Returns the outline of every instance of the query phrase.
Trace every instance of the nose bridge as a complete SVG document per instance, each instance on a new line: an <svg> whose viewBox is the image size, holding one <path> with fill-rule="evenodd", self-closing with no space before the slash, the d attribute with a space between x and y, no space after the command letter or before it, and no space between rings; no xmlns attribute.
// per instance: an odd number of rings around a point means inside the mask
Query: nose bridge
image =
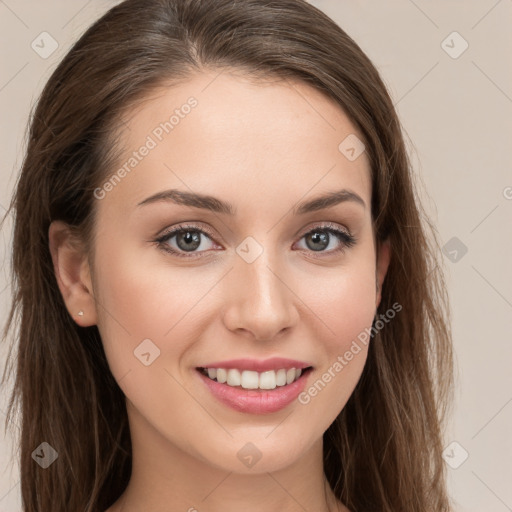
<svg viewBox="0 0 512 512"><path fill-rule="evenodd" d="M265 247L255 240L249 237L237 247L237 253L234 270L229 278L228 305L225 317L226 326L232 330L243 329L251 332L256 339L271 339L284 329L293 325L297 318L293 294L287 286L285 276L281 276L283 265L280 264L279 257L275 250Z"/></svg>

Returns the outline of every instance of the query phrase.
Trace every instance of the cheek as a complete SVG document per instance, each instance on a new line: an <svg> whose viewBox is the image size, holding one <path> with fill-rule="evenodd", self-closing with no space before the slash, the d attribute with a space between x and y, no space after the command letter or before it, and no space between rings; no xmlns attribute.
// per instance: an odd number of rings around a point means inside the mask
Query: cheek
<svg viewBox="0 0 512 512"><path fill-rule="evenodd" d="M343 291L338 293L338 298L333 300L330 314L328 318L332 325L332 328L335 333L335 340L334 345L338 352L344 352L348 350L353 341L367 328L370 327L374 318L376 306L375 303L375 280L371 273L360 276L351 276L347 278L346 286Z"/></svg>
<svg viewBox="0 0 512 512"><path fill-rule="evenodd" d="M330 271L321 275L312 275L302 282L300 294L303 300L315 315L317 319L318 335L322 337L323 344L327 349L331 357L336 352L345 351L361 332L372 324L376 309L376 297L375 270L373 262L369 258L365 264L362 260L358 266L346 267Z"/></svg>
<svg viewBox="0 0 512 512"><path fill-rule="evenodd" d="M179 363L180 356L191 343L200 337L200 324L197 318L201 310L200 300L215 284L218 278L210 272L197 268L173 268L160 262L158 266L150 262L142 263L144 258L129 257L125 256L117 257L106 250L97 254L96 265L97 269L96 276L98 291L98 326L112 371L115 376L122 376L130 369L139 367L140 363L135 357L139 347L143 341L158 357L154 359L154 367L160 366L164 362ZM125 254L134 254L133 250Z"/></svg>
<svg viewBox="0 0 512 512"><path fill-rule="evenodd" d="M303 404L307 403L314 398L316 406L331 411L331 421L338 414L349 398L360 377L366 362L370 331L375 314L376 306L375 268L372 261L370 257L365 262L360 260L360 265L334 271L320 280L317 275L310 278L310 283L304 282L303 294L304 300L316 315L315 339L323 353L321 366L316 377L317 381L305 392Z"/></svg>

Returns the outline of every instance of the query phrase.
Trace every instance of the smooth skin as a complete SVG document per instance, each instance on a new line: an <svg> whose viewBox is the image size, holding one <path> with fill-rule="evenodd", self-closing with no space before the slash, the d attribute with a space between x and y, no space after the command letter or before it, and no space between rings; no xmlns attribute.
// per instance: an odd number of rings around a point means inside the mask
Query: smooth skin
<svg viewBox="0 0 512 512"><path fill-rule="evenodd" d="M73 243L64 223L57 221L50 226L50 246L59 286L69 312L80 326L98 326L112 373L125 395L133 448L133 471L128 487L108 512L170 511L247 512L349 511L334 496L324 476L322 454L323 434L341 411L355 388L368 356L365 347L307 405L295 401L280 412L260 415L237 412L213 398L195 369L210 362L239 358L265 359L280 356L306 361L314 368L308 379L307 388L317 381L350 347L359 334L372 325L390 258L389 242L377 248L372 228L370 168L366 153L351 162L337 147L351 133L363 138L338 105L305 83L280 81L257 81L232 70L197 71L186 83L158 89L126 116L121 139L125 149L119 168L147 141L148 134L159 143L98 202L94 253L89 255ZM234 216L162 200L144 205L137 205L150 196L169 189L205 194L232 204ZM293 209L298 203L344 188L360 196L366 205L348 200L322 210L294 216ZM201 242L187 258L187 244L176 235L159 245L154 240L179 223L192 223L196 229L208 229L214 236L196 233ZM153 131L192 96L198 104L159 142ZM329 223L358 239L350 248L332 234L321 248L307 233ZM257 241L264 251L250 264L235 251L248 236ZM147 367L133 353L147 338L159 348L161 354ZM261 459L249 469L236 455L249 442L261 453ZM163 246L171 247L185 257L166 252Z"/></svg>

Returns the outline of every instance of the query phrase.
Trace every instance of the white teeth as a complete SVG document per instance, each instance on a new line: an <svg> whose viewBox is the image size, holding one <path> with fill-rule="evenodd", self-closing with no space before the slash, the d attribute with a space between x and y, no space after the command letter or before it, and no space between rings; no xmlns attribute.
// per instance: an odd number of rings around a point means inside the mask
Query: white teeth
<svg viewBox="0 0 512 512"><path fill-rule="evenodd" d="M286 371L285 369L281 369L276 372L276 385L278 386L282 386L286 385Z"/></svg>
<svg viewBox="0 0 512 512"><path fill-rule="evenodd" d="M246 370L242 372L241 379L241 386L246 389L257 389L259 386L259 377L258 372Z"/></svg>
<svg viewBox="0 0 512 512"><path fill-rule="evenodd" d="M229 369L227 372L227 384L234 387L242 385L241 384L241 376L240 372L236 369Z"/></svg>
<svg viewBox="0 0 512 512"><path fill-rule="evenodd" d="M217 368L217 375L216 377L218 382L221 383L226 383L227 379L227 371L224 369L219 368L218 370Z"/></svg>
<svg viewBox="0 0 512 512"><path fill-rule="evenodd" d="M276 372L272 370L273 371L267 371L260 374L259 381L259 385L260 389L274 389L276 386Z"/></svg>
<svg viewBox="0 0 512 512"><path fill-rule="evenodd" d="M209 368L202 371L211 379L216 380L220 383L225 383L230 386L235 387L241 387L245 389L256 389L271 390L281 386L289 385L299 378L302 374L302 369L280 369L276 371L272 370L259 373L260 372L246 370L215 368Z"/></svg>

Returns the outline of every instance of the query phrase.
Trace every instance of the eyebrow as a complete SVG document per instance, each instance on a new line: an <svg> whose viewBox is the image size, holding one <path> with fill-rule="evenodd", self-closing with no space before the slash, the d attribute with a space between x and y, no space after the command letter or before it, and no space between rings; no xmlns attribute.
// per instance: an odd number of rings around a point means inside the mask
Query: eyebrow
<svg viewBox="0 0 512 512"><path fill-rule="evenodd" d="M172 202L176 204L198 208L229 215L235 215L236 210L231 203L223 201L212 196L177 190L176 188L159 192L139 202L137 206L141 206L151 204L158 202ZM352 191L345 189L328 193L318 196L311 200L305 201L298 204L293 208L293 215L300 215L328 208L344 202L352 202L360 205L364 208L367 208L365 202L359 195Z"/></svg>

